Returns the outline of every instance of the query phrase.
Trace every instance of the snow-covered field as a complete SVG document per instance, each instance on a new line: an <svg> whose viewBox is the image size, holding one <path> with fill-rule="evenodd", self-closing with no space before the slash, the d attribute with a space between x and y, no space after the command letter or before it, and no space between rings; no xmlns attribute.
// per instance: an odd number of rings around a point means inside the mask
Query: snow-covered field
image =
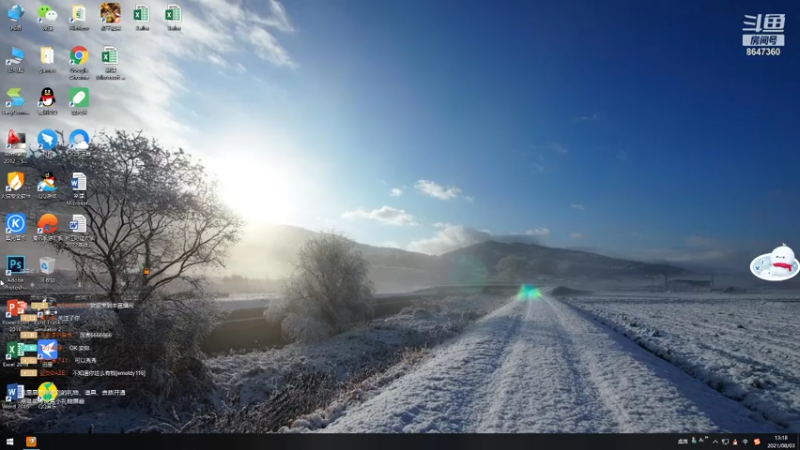
<svg viewBox="0 0 800 450"><path fill-rule="evenodd" d="M623 335L731 399L758 413L770 421L794 432L800 431L800 319L800 298L775 295L761 295L757 298L744 295L725 296L721 294L661 294L661 298L653 295L585 297L565 300Z"/></svg>
<svg viewBox="0 0 800 450"><path fill-rule="evenodd" d="M436 349L417 369L398 379L360 404L339 413L340 418L321 430L325 432L704 432L755 432L780 431L781 427L687 374L679 368L657 357L626 338L560 301L546 296L540 299L511 302L481 320L461 335ZM308 422L300 421L295 426L304 428Z"/></svg>
<svg viewBox="0 0 800 450"><path fill-rule="evenodd" d="M232 311L268 307L270 302L278 298L280 294L273 292L268 293L241 293L233 294L227 297L216 298L220 310L225 311ZM394 297L408 296L412 297L418 295L412 292L404 293L379 293L374 296L379 301L385 298Z"/></svg>

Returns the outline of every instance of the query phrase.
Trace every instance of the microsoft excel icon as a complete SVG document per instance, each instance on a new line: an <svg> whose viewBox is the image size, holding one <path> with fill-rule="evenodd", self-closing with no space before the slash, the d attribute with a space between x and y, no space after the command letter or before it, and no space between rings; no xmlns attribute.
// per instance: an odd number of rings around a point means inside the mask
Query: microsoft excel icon
<svg viewBox="0 0 800 450"><path fill-rule="evenodd" d="M136 4L134 8L134 22L150 22L150 11L147 5Z"/></svg>
<svg viewBox="0 0 800 450"><path fill-rule="evenodd" d="M165 13L165 18L167 22L182 22L181 11L181 6L174 4L168 4Z"/></svg>

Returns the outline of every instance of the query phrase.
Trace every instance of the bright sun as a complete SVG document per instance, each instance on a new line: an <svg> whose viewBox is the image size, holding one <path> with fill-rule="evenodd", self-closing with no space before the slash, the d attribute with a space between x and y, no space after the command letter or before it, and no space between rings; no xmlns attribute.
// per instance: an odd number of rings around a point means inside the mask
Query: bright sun
<svg viewBox="0 0 800 450"><path fill-rule="evenodd" d="M253 225L264 222L271 223L286 223L295 215L297 208L296 200L292 194L291 178L285 173L274 168L260 166L256 168L248 166L247 171L251 174L259 174L258 176L242 175L244 176L221 177L220 191L223 201L244 218L248 224Z"/></svg>

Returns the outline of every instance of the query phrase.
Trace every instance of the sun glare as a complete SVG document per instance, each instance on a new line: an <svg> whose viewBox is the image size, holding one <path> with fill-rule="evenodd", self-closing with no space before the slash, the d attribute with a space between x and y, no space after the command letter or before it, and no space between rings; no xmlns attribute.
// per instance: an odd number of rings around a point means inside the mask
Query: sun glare
<svg viewBox="0 0 800 450"><path fill-rule="evenodd" d="M266 166L248 167L247 174L236 176L221 177L220 190L224 202L247 221L248 225L254 225L265 222L270 223L284 223L290 221L297 209L296 199L292 195L291 179L289 175L272 167Z"/></svg>

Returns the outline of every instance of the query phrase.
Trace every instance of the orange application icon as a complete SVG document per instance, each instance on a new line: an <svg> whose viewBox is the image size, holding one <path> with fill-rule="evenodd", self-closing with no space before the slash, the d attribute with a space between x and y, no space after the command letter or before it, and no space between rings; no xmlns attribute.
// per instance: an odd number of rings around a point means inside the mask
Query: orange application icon
<svg viewBox="0 0 800 450"><path fill-rule="evenodd" d="M32 436L28 436L27 438L26 436L26 447L30 448L38 446L37 445L37 438Z"/></svg>
<svg viewBox="0 0 800 450"><path fill-rule="evenodd" d="M52 234L56 232L58 227L58 219L54 214L48 213L42 216L39 220L37 226L39 232L46 234Z"/></svg>
<svg viewBox="0 0 800 450"><path fill-rule="evenodd" d="M753 441L754 445L759 446L761 444L761 440L759 438L755 438Z"/></svg>
<svg viewBox="0 0 800 450"><path fill-rule="evenodd" d="M7 190L16 191L23 187L25 180L25 174L22 172L9 172L7 175Z"/></svg>

